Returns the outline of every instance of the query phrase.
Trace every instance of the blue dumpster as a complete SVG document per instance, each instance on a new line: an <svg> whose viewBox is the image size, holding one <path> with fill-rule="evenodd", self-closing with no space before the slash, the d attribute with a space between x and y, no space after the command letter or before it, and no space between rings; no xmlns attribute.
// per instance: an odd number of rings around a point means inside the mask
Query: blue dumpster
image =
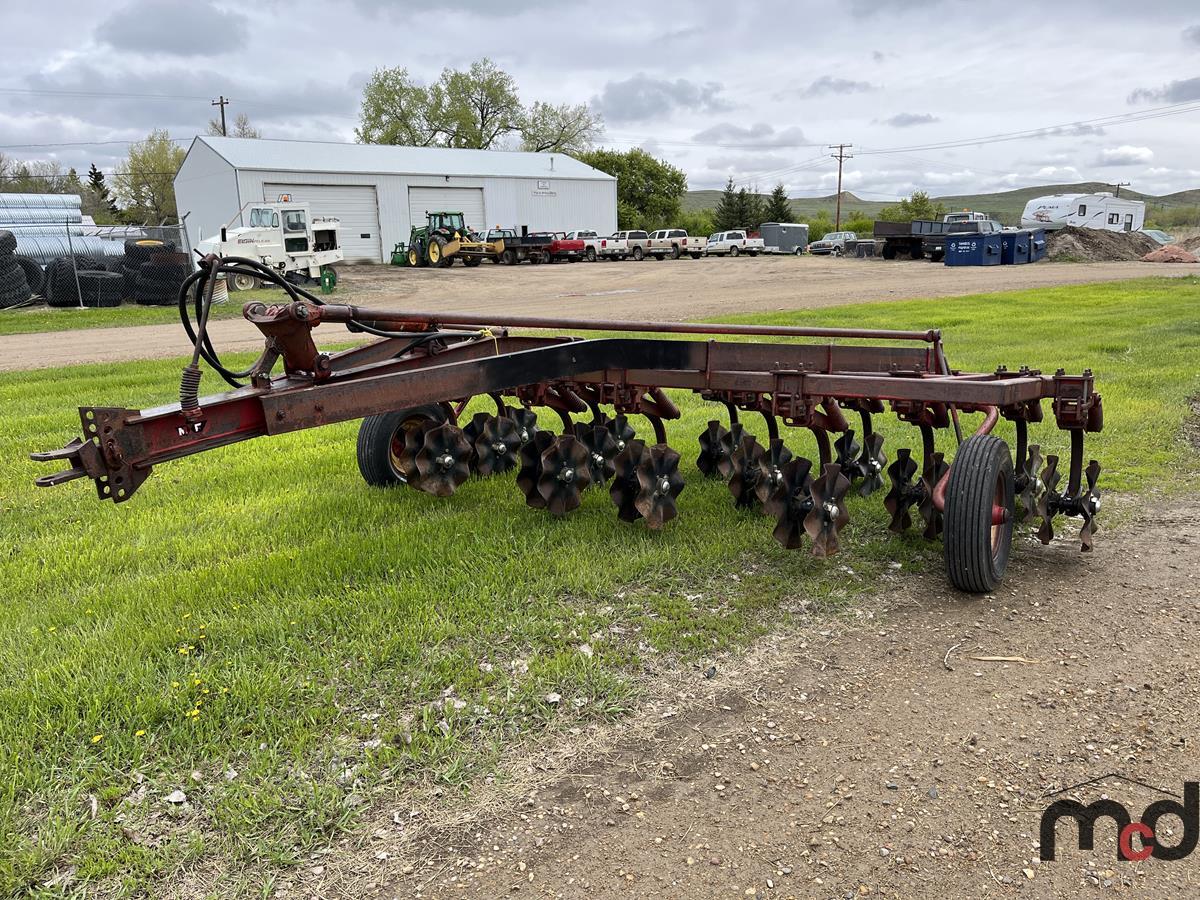
<svg viewBox="0 0 1200 900"><path fill-rule="evenodd" d="M1001 234L993 233L989 234L972 234L950 235L946 236L944 264L948 266L974 266L999 265L1001 261Z"/></svg>
<svg viewBox="0 0 1200 900"><path fill-rule="evenodd" d="M1030 254L1030 262L1037 262L1044 258L1046 254L1046 234L1044 229L1037 229L1030 232L1029 250Z"/></svg>
<svg viewBox="0 0 1200 900"><path fill-rule="evenodd" d="M1015 231L1011 232L1002 232L1001 237L1001 264L1005 265L1018 264L1024 264L1030 262L1030 233L1026 231Z"/></svg>

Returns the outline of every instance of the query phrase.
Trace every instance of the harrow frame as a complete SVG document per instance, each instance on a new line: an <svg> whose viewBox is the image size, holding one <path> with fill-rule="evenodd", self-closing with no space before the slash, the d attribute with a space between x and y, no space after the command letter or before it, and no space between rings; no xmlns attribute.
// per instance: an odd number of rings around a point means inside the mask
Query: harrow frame
<svg viewBox="0 0 1200 900"><path fill-rule="evenodd" d="M881 476L882 461L850 460L848 447L857 451L845 412L858 412L869 438L872 414L890 410L920 429L926 469L923 484L893 466L889 508L898 507L893 523L908 521L908 507L921 504L928 537L938 536L946 506L960 501L955 462L947 468L933 448L933 430L952 427L962 444L960 414L987 414L970 442L982 440L1000 416L1017 423L1016 488L1029 516L1042 515L1044 542L1053 536L1051 520L1060 513L1085 519L1083 550L1090 550L1092 522L1099 505L1091 463L1084 489L1083 434L1103 428L1102 402L1090 370L1074 375L1001 367L990 373L965 373L949 367L939 330L913 331L614 321L396 311L321 303L312 297L274 305L248 303L243 315L265 335L264 352L248 373L248 385L199 399L199 373L185 371L180 403L141 411L117 407L81 407L82 437L55 451L32 455L39 461L64 460L67 469L36 479L40 487L91 477L102 500L128 501L158 464L242 441L434 404L453 428L472 396L491 395L503 411L510 397L526 409L545 406L557 413L570 433L573 415L591 412L595 424L607 420L600 407L650 418L656 440L654 464L625 459L626 489L638 493L637 472L648 472L643 492L660 483L665 509L645 516L653 528L674 515L674 467L662 421L680 417L665 389L686 389L727 408L732 428L741 410L764 416L776 455L770 463L763 454L734 463L739 441L727 439L726 470L761 466L765 496L783 482L789 451L777 449L777 422L812 430L821 455L811 480L800 471L791 516L802 515L818 556L837 551L837 532L845 524L842 500L851 477ZM1038 472L1039 452L1028 444L1027 424L1043 419L1042 401L1049 401L1056 426L1072 434L1067 490L1058 493L1055 471ZM331 354L317 350L311 331L325 322L385 335L373 343ZM993 530L1010 527L1016 511L998 488L983 515ZM563 331L637 332L637 338L511 334L512 328ZM1003 573L1003 559L991 578L948 574L956 585L967 590L989 590ZM778 495L773 506L783 524L789 499ZM621 518L641 516L626 496ZM836 459L828 437L840 434ZM202 318L197 345L207 343ZM822 343L793 343L800 338L828 340ZM730 335L758 340L722 341ZM460 451L442 449L448 461ZM411 447L408 475L415 471ZM713 435L726 431L715 421Z"/></svg>

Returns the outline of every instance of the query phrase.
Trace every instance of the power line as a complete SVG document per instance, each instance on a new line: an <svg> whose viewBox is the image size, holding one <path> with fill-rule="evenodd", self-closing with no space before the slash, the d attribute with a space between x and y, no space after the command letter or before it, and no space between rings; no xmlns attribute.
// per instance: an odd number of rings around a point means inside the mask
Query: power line
<svg viewBox="0 0 1200 900"><path fill-rule="evenodd" d="M218 99L211 101L211 106L220 106L220 118L221 136L227 136L226 119L225 108L231 101L226 98L221 94Z"/></svg>

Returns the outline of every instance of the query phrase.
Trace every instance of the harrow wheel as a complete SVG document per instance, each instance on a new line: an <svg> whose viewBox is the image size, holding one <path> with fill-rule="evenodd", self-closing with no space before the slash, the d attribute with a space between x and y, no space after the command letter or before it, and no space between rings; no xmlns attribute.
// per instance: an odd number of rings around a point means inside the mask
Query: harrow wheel
<svg viewBox="0 0 1200 900"><path fill-rule="evenodd" d="M1059 457L1053 453L1046 456L1046 465L1041 474L1040 479L1044 485L1044 489L1035 506L1035 515L1043 520L1036 533L1040 541L1044 544L1049 544L1054 538L1053 518L1058 510L1058 505L1063 497L1057 492L1057 486L1061 478L1057 471Z"/></svg>
<svg viewBox="0 0 1200 900"><path fill-rule="evenodd" d="M590 484L602 485L615 475L615 465L613 461L620 451L615 438L605 422L593 423L576 423L574 428L575 436L586 448L589 455Z"/></svg>
<svg viewBox="0 0 1200 900"><path fill-rule="evenodd" d="M732 422L729 429L719 439L720 450L717 461L717 471L720 476L727 480L733 475L735 469L732 459L733 454L747 438L752 441L756 440L753 436L744 431L744 426L739 422Z"/></svg>
<svg viewBox="0 0 1200 900"><path fill-rule="evenodd" d="M609 487L610 497L618 509L618 516L622 521L634 522L643 516L635 504L640 490L640 484L637 473L643 456L647 451L643 440L633 439L627 445L614 459L615 472Z"/></svg>
<svg viewBox="0 0 1200 900"><path fill-rule="evenodd" d="M556 440L555 435L547 431L535 431L531 440L521 446L519 453L519 469L516 478L517 485L525 497L527 505L533 508L545 508L546 502L538 490L538 482L541 475L542 455Z"/></svg>
<svg viewBox="0 0 1200 900"><path fill-rule="evenodd" d="M739 443L729 456L727 465L730 471L728 478L728 488L734 499L736 508L752 508L758 500L756 488L760 475L759 461L765 452L752 435L743 435Z"/></svg>
<svg viewBox="0 0 1200 900"><path fill-rule="evenodd" d="M1010 554L1015 510L1015 487L1012 461L1007 444L993 435L975 435L962 442L951 469L946 492L944 545L947 577L960 590L977 593L994 590L1004 574Z"/></svg>
<svg viewBox="0 0 1200 900"><path fill-rule="evenodd" d="M529 443L534 437L537 432L537 415L532 410L521 407L509 407L506 411L506 415L514 421L518 427L522 444Z"/></svg>
<svg viewBox="0 0 1200 900"><path fill-rule="evenodd" d="M678 471L681 455L666 444L657 444L643 450L634 471L639 488L634 500L634 507L645 520L648 527L657 530L677 515L676 499L686 485Z"/></svg>
<svg viewBox="0 0 1200 900"><path fill-rule="evenodd" d="M614 418L606 420L604 424L612 434L619 453L625 450L628 444L635 439L636 433L624 414L618 414Z"/></svg>
<svg viewBox="0 0 1200 900"><path fill-rule="evenodd" d="M722 442L729 432L718 420L710 420L705 431L701 433L698 439L701 450L696 462L697 468L706 477L718 477L721 460L728 454Z"/></svg>
<svg viewBox="0 0 1200 900"><path fill-rule="evenodd" d="M536 487L539 494L545 502L545 508L555 516L562 516L581 505L581 491L589 485L591 480L590 455L586 446L572 435L560 435L551 442L541 454L539 474Z"/></svg>
<svg viewBox="0 0 1200 900"><path fill-rule="evenodd" d="M471 448L461 430L452 424L446 423L434 424L407 433L405 457L409 457L411 451L412 467L408 482L420 490L441 497L450 496L470 475Z"/></svg>
<svg viewBox="0 0 1200 900"><path fill-rule="evenodd" d="M812 508L804 521L804 527L813 542L813 555L822 558L836 554L840 548L838 537L840 530L849 522L849 514L843 499L851 485L850 481L841 471L841 467L835 463L825 465L823 475L811 483Z"/></svg>
<svg viewBox="0 0 1200 900"><path fill-rule="evenodd" d="M362 421L357 438L356 457L361 476L372 487L388 487L408 482L411 459L405 457L406 436L410 433L426 426L444 423L447 417L445 409L436 403L370 416Z"/></svg>
<svg viewBox="0 0 1200 900"><path fill-rule="evenodd" d="M770 440L768 448L761 455L758 460L759 476L754 488L755 493L759 502L765 505L768 500L782 481L782 467L792 460L793 455L780 438L775 438Z"/></svg>
<svg viewBox="0 0 1200 900"><path fill-rule="evenodd" d="M933 501L934 489L950 467L944 461L944 455L939 452L933 454L932 459L926 464L920 484L922 494L917 508L925 524L923 535L927 540L935 540L943 531L943 514L936 507Z"/></svg>
<svg viewBox="0 0 1200 900"><path fill-rule="evenodd" d="M878 490L883 484L882 477L887 460L882 450L883 442L883 436L877 432L873 432L865 437L862 452L858 460L858 470L861 474L862 480L858 490L860 495L866 497Z"/></svg>
<svg viewBox="0 0 1200 900"><path fill-rule="evenodd" d="M1046 487L1040 477L1041 473L1042 457L1039 445L1029 445L1027 455L1020 472L1016 473L1015 479L1022 510L1020 520L1023 524L1032 521L1036 516L1037 505Z"/></svg>
<svg viewBox="0 0 1200 900"><path fill-rule="evenodd" d="M811 461L803 457L795 457L783 465L780 471L780 479L771 495L764 504L766 514L776 519L776 525L772 536L786 549L800 548L805 531L804 521L813 508L811 492Z"/></svg>
<svg viewBox="0 0 1200 900"><path fill-rule="evenodd" d="M484 420L473 442L473 460L475 471L483 477L506 472L517 466L519 452L522 445L521 433L517 423L507 416L500 417L481 413L476 415L471 422L475 423L482 416Z"/></svg>
<svg viewBox="0 0 1200 900"><path fill-rule="evenodd" d="M920 489L912 480L917 471L917 463L912 458L910 448L902 448L897 450L895 461L888 468L888 475L893 485L884 500L885 507L892 517L888 529L899 534L912 526L910 507L920 500Z"/></svg>
<svg viewBox="0 0 1200 900"><path fill-rule="evenodd" d="M1079 511L1085 522L1080 533L1082 552L1091 552L1093 548L1093 542L1092 537L1099 526L1095 518L1101 507L1100 495L1096 485L1101 469L1097 460L1091 460L1084 473L1087 485L1087 491L1079 498Z"/></svg>

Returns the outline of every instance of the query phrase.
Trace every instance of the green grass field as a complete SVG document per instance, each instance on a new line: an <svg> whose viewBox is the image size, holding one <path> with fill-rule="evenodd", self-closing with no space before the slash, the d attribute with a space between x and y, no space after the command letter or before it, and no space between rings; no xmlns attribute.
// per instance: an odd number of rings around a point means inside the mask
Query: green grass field
<svg viewBox="0 0 1200 900"><path fill-rule="evenodd" d="M126 303L119 307L99 309L89 308L52 308L44 305L8 310L0 310L0 336L80 329L179 323L178 307L150 307ZM244 303L259 299L269 302L280 294L267 290L255 290L232 295L227 303L213 306L211 317L216 319L241 317Z"/></svg>
<svg viewBox="0 0 1200 900"><path fill-rule="evenodd" d="M5 619L0 644L0 896L20 895L69 870L44 896L66 896L101 885L110 893L157 892L179 869L199 865L225 873L233 895L250 895L270 875L354 824L362 807L430 781L464 792L516 739L624 714L635 702L645 668L684 662L745 641L805 610L843 611L894 558L909 566L940 567L938 546L887 533L881 494L852 500L844 557L828 564L775 545L767 518L734 510L725 485L698 477L695 439L715 409L680 394L683 422L669 423L670 442L685 455L679 518L658 534L619 522L605 491L588 491L582 508L560 521L525 506L511 476L469 482L445 501L410 490L369 490L354 466L355 423L244 444L161 466L127 505L100 503L89 483L38 491L31 479L51 469L27 460L28 452L58 447L79 431L77 404L151 406L176 397L180 360L0 374L0 528ZM1106 430L1089 443L1107 491L1195 487L1195 456L1181 435L1190 397L1200 393L1200 278L1183 278L747 316L742 321L944 329L950 362L961 368L1094 368L1106 403ZM915 429L882 417L886 453L919 443ZM1049 452L1065 448L1057 430L1047 423L1035 433ZM811 435L788 433L791 449L813 456ZM188 794L186 809L164 802L177 788ZM1102 531L1096 552L1115 552Z"/></svg>

